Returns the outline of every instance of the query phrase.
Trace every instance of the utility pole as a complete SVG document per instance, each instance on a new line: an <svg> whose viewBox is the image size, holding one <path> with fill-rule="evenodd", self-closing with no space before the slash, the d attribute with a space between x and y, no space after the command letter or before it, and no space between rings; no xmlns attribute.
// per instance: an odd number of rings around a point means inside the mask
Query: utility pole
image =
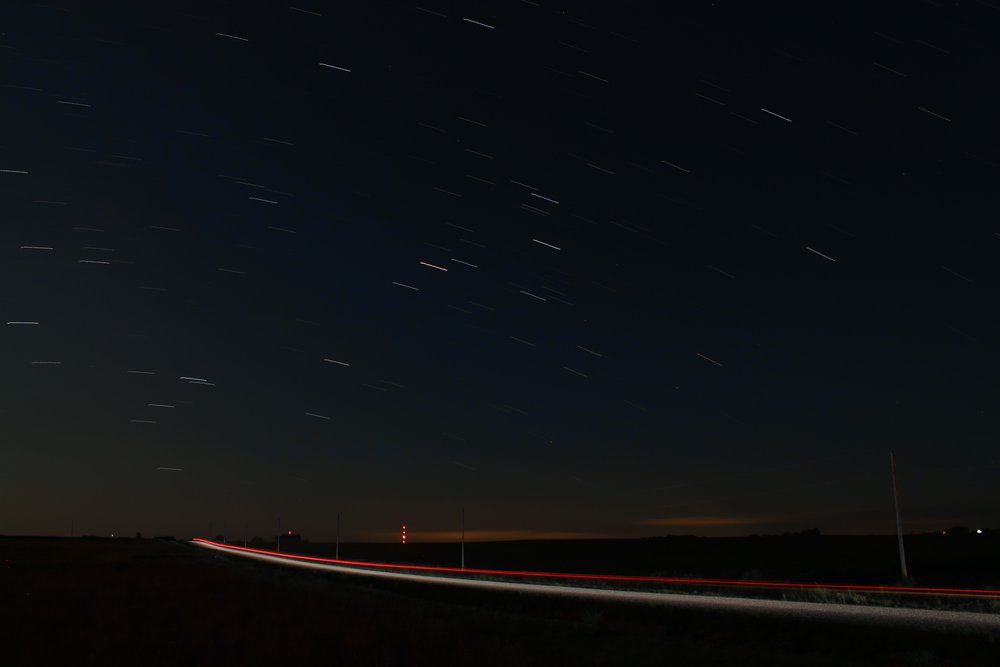
<svg viewBox="0 0 1000 667"><path fill-rule="evenodd" d="M465 555L464 551L465 543L465 511L463 505L461 512L461 569L465 570Z"/></svg>
<svg viewBox="0 0 1000 667"><path fill-rule="evenodd" d="M340 532L340 515L341 514L337 513L336 539L335 559L339 561L339 554Z"/></svg>
<svg viewBox="0 0 1000 667"><path fill-rule="evenodd" d="M896 480L896 468L894 452L891 448L889 451L890 458L892 489L894 502L897 534L900 562L903 581L907 583L910 581L906 561L904 548L902 522Z"/></svg>

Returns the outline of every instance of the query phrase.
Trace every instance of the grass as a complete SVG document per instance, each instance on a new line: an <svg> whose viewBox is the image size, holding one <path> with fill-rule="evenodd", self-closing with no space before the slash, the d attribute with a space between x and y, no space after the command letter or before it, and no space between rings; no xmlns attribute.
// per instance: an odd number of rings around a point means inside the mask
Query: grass
<svg viewBox="0 0 1000 667"><path fill-rule="evenodd" d="M1000 614L1000 598L976 597L942 596L911 594L872 593L859 591L820 588L783 591L780 596L781 600L827 603L951 611L963 611L979 613Z"/></svg>

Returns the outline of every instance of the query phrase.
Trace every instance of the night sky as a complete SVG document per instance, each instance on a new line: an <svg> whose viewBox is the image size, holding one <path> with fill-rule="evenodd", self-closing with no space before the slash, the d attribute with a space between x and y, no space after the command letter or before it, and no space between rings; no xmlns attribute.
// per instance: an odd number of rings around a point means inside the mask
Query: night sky
<svg viewBox="0 0 1000 667"><path fill-rule="evenodd" d="M0 534L79 534L274 535L279 526L314 540L333 539L338 511L344 540L394 540L405 522L411 541L455 539L463 505L469 538L752 534L816 528L833 534L894 531L887 449L895 448L906 530L1000 524L997 444L1000 355L1000 157L997 128L1000 9L994 2L830 3L483 1L309 3L55 1L54 6L7 0L0 17Z"/></svg>

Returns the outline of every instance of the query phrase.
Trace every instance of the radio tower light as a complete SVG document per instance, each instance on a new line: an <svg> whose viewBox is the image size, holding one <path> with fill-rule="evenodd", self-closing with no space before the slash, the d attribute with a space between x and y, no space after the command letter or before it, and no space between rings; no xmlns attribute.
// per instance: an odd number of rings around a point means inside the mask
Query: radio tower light
<svg viewBox="0 0 1000 667"><path fill-rule="evenodd" d="M402 544L406 544L407 539L406 530L406 526L404 523L402 526L402 534L401 538L402 540Z"/></svg>

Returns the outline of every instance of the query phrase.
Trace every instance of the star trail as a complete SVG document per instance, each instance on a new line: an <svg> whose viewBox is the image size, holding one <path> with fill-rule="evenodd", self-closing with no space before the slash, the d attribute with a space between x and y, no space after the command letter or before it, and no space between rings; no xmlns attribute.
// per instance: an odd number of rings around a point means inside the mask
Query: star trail
<svg viewBox="0 0 1000 667"><path fill-rule="evenodd" d="M291 6L280 3L69 1L48 6L15 0L0 8L0 309L1 533L120 532L192 534L225 521L273 536L278 517L314 539L331 538L336 513L345 517L345 539L394 539L400 523L419 536L455 529L460 505L479 535L762 534L809 528L851 533L893 531L886 449L897 451L904 517L910 530L995 522L1000 318L1000 177L995 80L999 10L989 3L855 3L791 8L748 3L438 2L425 7L379 1Z"/></svg>

